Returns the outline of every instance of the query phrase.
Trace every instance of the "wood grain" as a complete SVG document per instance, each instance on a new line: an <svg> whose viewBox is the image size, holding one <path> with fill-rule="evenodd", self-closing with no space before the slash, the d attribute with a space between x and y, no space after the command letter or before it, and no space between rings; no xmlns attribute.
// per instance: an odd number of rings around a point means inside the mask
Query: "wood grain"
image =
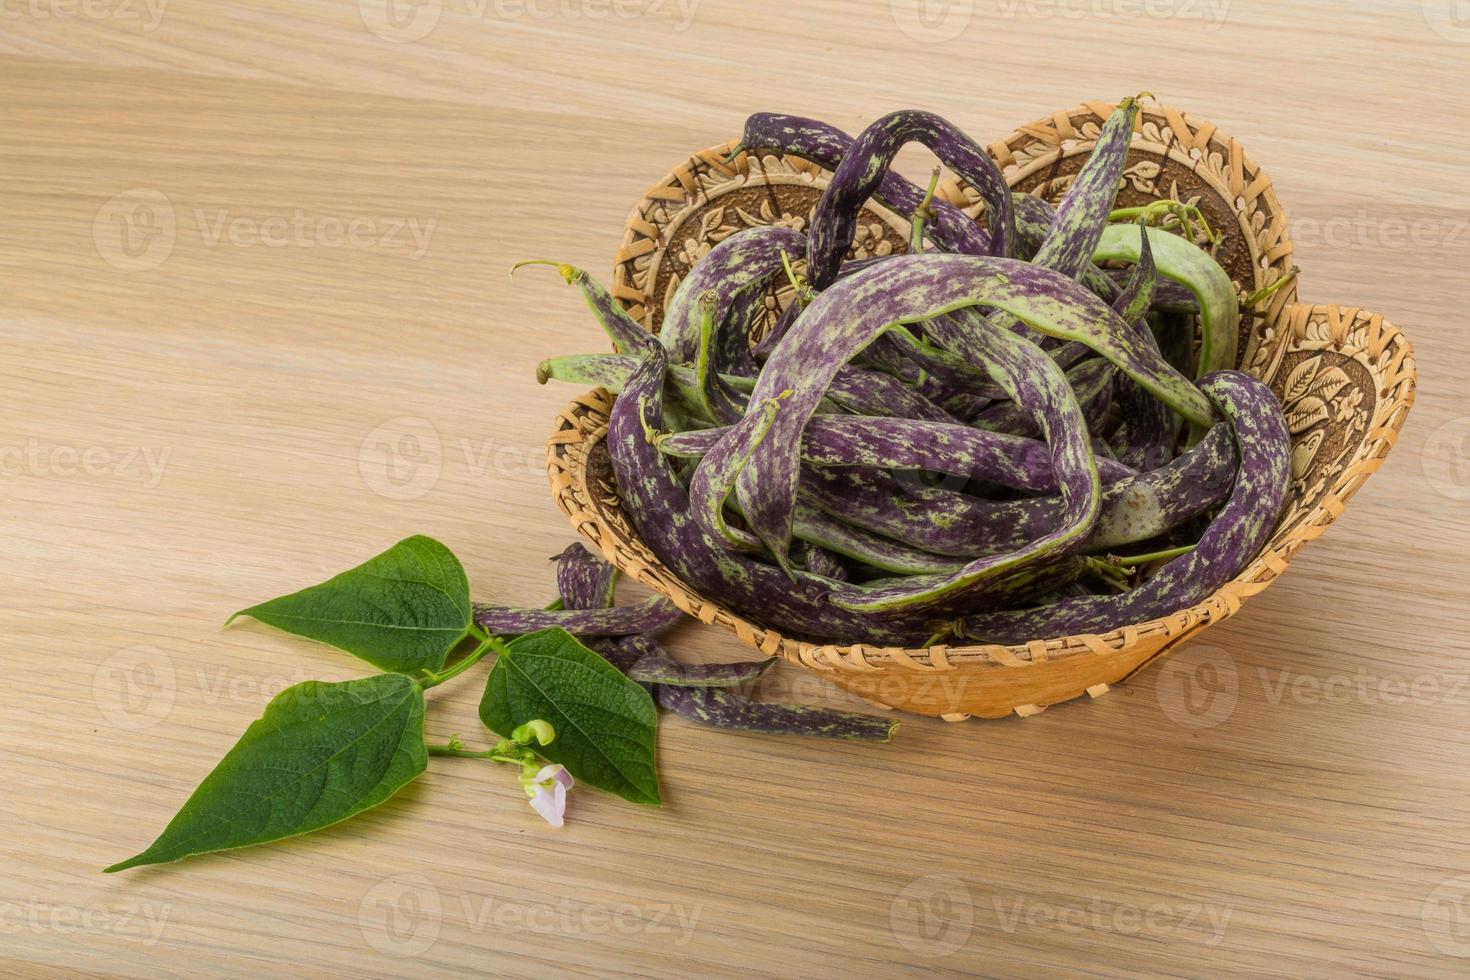
<svg viewBox="0 0 1470 980"><path fill-rule="evenodd" d="M0 364L0 513L5 531L0 647L13 689L0 721L0 973L23 975L897 974L1463 974L1470 961L1470 628L1466 628L1470 423L1466 414L1469 98L1462 82L1470 38L1443 3L956 3L969 22L916 19L917 3L441 1L385 12L383 2L167 4L27 0L0 18ZM732 135L755 108L807 112L849 128L901 104L940 110L983 141L1052 109L1142 89L1199 112L1247 141L1291 213L1305 302L1342 302L1384 312L1408 332L1419 356L1420 399L1399 447L1343 520L1240 616L1125 688L1030 719L956 725L909 719L892 745L878 748L720 735L670 719L659 736L667 806L657 813L579 791L564 832L541 828L511 780L450 759L381 809L314 837L107 878L98 869L144 846L276 689L307 677L355 677L346 658L248 625L219 629L234 608L331 575L413 531L439 536L463 558L479 596L544 603L568 528L549 502L540 445L567 392L534 385L538 360L603 344L576 299L553 276L506 277L512 261L545 256L606 270L628 207L676 159ZM434 691L429 726L478 738L474 681ZM820 682L782 664L764 689L768 697L841 701ZM733 638L690 625L673 642L690 659L742 656ZM161 237L141 237L139 203L151 204Z"/></svg>

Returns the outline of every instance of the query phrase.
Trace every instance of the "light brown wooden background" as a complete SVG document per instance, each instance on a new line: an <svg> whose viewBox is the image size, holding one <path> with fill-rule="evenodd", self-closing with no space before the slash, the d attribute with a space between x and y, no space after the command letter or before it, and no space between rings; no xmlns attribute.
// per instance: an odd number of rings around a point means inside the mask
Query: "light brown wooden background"
<svg viewBox="0 0 1470 980"><path fill-rule="evenodd" d="M1448 0L1344 4L1327 0L952 0L920 20L916 2L698 2L686 22L675 0L424 0L385 20L384 2L234 2L135 0L9 0L0 19L0 583L0 649L9 689L0 712L0 973L433 975L552 974L1234 973L1463 975L1470 966L1470 640L1466 619L1470 437L1466 403L1470 22L1454 22ZM478 596L538 605L553 593L551 555L571 539L548 494L540 446L567 392L534 385L540 358L604 346L576 296L545 270L507 278L512 261L547 256L606 271L629 205L685 153L732 137L750 110L802 111L849 129L902 105L937 109L985 142L1054 109L1145 90L1221 124L1268 169L1294 221L1304 300L1351 303L1387 313L1417 344L1422 394L1398 450L1338 524L1243 614L1124 689L1027 720L953 725L917 718L881 747L731 736L668 720L659 738L667 807L655 812L577 791L563 832L540 825L506 772L445 760L383 808L316 837L109 878L98 870L146 845L276 689L300 679L358 674L349 658L248 625L220 631L231 610L341 571L413 531L439 536L463 558ZM477 739L477 674L432 696L430 730ZM683 657L738 657L732 638L690 626L673 643ZM819 701L831 692L782 665L766 694Z"/></svg>

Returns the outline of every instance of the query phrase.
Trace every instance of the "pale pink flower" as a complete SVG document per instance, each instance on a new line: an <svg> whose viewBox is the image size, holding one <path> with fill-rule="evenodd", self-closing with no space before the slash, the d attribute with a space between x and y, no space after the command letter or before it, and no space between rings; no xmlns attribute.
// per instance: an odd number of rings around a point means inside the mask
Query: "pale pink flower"
<svg viewBox="0 0 1470 980"><path fill-rule="evenodd" d="M568 791L573 787L574 781L569 772L561 765L548 765L539 770L526 789L532 793L529 803L552 827L562 827Z"/></svg>

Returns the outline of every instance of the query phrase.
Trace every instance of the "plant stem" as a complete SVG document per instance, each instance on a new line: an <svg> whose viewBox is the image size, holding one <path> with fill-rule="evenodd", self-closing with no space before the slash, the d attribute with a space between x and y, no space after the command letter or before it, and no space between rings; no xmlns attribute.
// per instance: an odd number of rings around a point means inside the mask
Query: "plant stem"
<svg viewBox="0 0 1470 980"><path fill-rule="evenodd" d="M783 248L780 253L784 272L795 292L797 301L803 308L813 300L814 296L812 289L804 277L796 272L790 257Z"/></svg>
<svg viewBox="0 0 1470 980"><path fill-rule="evenodd" d="M420 687L426 690L439 685L470 668L492 650L499 654L504 652L505 648L499 638L488 635L477 626L472 626L468 635L480 637L481 642L471 653L439 673L425 672L426 676L420 681Z"/></svg>
<svg viewBox="0 0 1470 980"><path fill-rule="evenodd" d="M1122 566L1136 566L1162 560L1171 560L1189 553L1195 549L1196 545L1186 545L1133 556L1123 556L1109 555L1109 561Z"/></svg>
<svg viewBox="0 0 1470 980"><path fill-rule="evenodd" d="M1255 307L1297 277L1300 271L1298 266L1292 266L1288 271L1273 283L1248 295L1242 302L1244 307Z"/></svg>
<svg viewBox="0 0 1470 980"><path fill-rule="evenodd" d="M463 758L491 759L494 755L493 750L476 751L460 748L447 744L442 745L434 744L426 744L426 749L429 755L444 756Z"/></svg>
<svg viewBox="0 0 1470 980"><path fill-rule="evenodd" d="M933 217L930 207L936 190L941 171L940 167L935 167L932 171L930 181L924 196L919 206L913 213L909 251L916 254L923 251L923 243L924 229L927 221Z"/></svg>
<svg viewBox="0 0 1470 980"><path fill-rule="evenodd" d="M481 759L503 763L520 765L526 762L524 758L503 754L499 748L481 751L469 750L450 744L426 744L426 749L429 755L473 759Z"/></svg>

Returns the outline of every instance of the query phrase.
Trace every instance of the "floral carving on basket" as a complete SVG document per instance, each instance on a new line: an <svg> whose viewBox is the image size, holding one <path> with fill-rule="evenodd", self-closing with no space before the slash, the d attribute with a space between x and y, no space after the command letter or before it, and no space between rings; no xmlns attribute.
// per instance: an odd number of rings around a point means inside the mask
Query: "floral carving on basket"
<svg viewBox="0 0 1470 980"><path fill-rule="evenodd" d="M1292 440L1291 482L1280 526L1288 529L1309 514L1338 482L1364 439L1376 408L1374 384L1370 370L1356 359L1335 349L1309 349L1288 351L1271 385L1281 399Z"/></svg>

